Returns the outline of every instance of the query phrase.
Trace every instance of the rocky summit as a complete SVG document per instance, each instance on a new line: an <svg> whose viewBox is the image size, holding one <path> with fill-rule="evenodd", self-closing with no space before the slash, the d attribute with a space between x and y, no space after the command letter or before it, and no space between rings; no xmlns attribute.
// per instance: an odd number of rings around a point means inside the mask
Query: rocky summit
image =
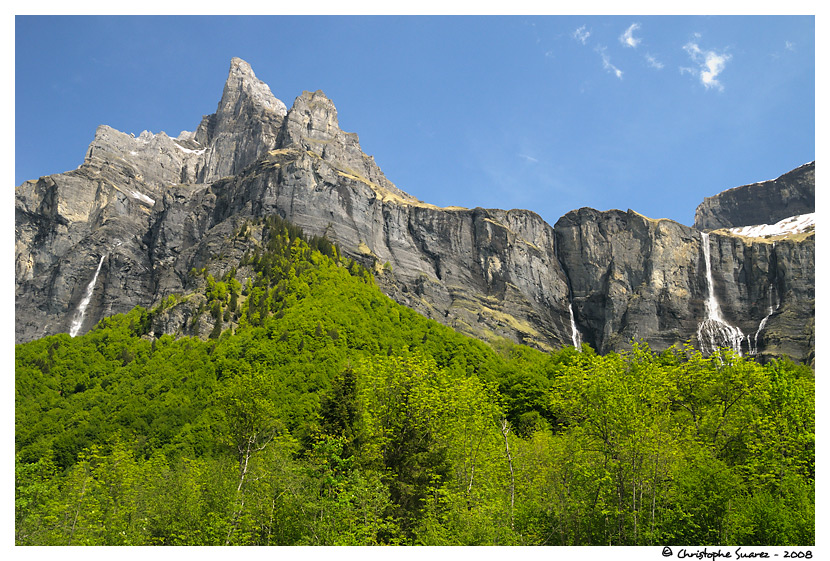
<svg viewBox="0 0 830 561"><path fill-rule="evenodd" d="M694 227L703 230L749 226L778 222L793 216L807 214L815 212L815 162L810 162L775 179L733 188L707 198L696 209Z"/></svg>
<svg viewBox="0 0 830 561"><path fill-rule="evenodd" d="M250 272L242 257L256 248L257 236L249 235L259 219L276 213L309 233L336 241L344 254L375 270L378 285L393 299L458 330L487 340L502 337L546 350L585 341L600 352L623 350L641 339L657 350L688 342L706 352L724 345L762 360L782 356L814 363L814 228L756 236L740 235L734 227L770 223L814 211L814 162L772 181L732 189L708 199L698 208L694 229L666 219L652 220L633 211L578 209L560 218L553 227L527 210L440 208L418 200L390 183L373 159L362 152L357 135L340 130L335 105L321 92L303 92L288 110L254 74L247 62L234 58L216 113L205 117L194 132L131 135L100 126L78 170L25 182L16 188L15 224L16 340L21 342L60 332L83 334L104 317L137 307L156 308L150 337L164 334L206 336L216 327L200 293L205 271L217 277L233 273L243 285ZM233 318L221 327L234 328Z"/></svg>

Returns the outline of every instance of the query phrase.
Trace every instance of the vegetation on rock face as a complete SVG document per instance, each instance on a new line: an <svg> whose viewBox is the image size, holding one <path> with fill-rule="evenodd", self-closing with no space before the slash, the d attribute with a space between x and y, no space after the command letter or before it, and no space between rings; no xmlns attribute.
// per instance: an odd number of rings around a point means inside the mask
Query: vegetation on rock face
<svg viewBox="0 0 830 561"><path fill-rule="evenodd" d="M259 225L262 243L235 268L217 279L202 270L204 304L215 328L208 339L150 335L153 319L188 299L172 297L156 310L141 309L106 319L85 336L56 335L16 346L15 538L18 545L367 545L371 544L490 545L812 544L815 540L814 373L787 360L761 365L725 352L706 358L690 347L657 353L640 344L629 352L597 355L587 346L545 353L497 339L490 345L461 335L391 301L378 290L370 273L323 238L307 238L289 224L272 217Z"/></svg>

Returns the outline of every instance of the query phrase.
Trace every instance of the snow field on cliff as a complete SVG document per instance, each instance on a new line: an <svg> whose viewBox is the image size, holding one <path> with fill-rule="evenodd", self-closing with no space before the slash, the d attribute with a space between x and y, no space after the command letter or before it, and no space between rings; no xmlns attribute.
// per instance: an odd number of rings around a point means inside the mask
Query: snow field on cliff
<svg viewBox="0 0 830 561"><path fill-rule="evenodd" d="M794 216L784 219L772 225L764 224L731 228L728 230L735 234L748 237L760 237L788 235L804 232L815 226L815 213L808 213Z"/></svg>

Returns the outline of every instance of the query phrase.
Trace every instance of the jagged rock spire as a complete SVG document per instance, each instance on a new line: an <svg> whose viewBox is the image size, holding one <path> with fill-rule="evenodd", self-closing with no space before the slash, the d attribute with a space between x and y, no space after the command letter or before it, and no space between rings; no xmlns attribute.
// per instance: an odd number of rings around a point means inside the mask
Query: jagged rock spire
<svg viewBox="0 0 830 561"><path fill-rule="evenodd" d="M287 113L285 104L273 95L268 85L263 82L256 77L251 67L246 61L235 57L231 61L228 77L224 86L222 97L217 107L217 111L213 116L213 131L207 131L215 135L234 130L247 116L253 116L258 113L271 112L276 114L280 117L284 117ZM205 143L197 134L197 141ZM208 143L212 139L204 138Z"/></svg>
<svg viewBox="0 0 830 561"><path fill-rule="evenodd" d="M292 144L301 145L321 155L326 145L337 139L339 135L343 134L339 127L337 111L334 105L321 90L312 93L305 91L296 98L288 117L288 122L286 130L286 140ZM354 145L358 144L356 135L350 135Z"/></svg>
<svg viewBox="0 0 830 561"><path fill-rule="evenodd" d="M343 131L339 127L337 111L333 103L321 90L313 92L305 91L296 98L292 108L288 111L282 137L279 142L281 147L295 147L314 154L332 165L337 169L360 178L370 184L382 198L389 196L411 203L417 203L417 199L399 189L386 178L371 156L366 155L361 149L357 134Z"/></svg>
<svg viewBox="0 0 830 561"><path fill-rule="evenodd" d="M284 117L286 113L286 105L274 96L267 84L257 79L250 65L240 58L234 57L231 61L229 73L223 92L223 96L219 106L218 114L228 114L229 109L236 110L242 101L248 102L265 110L272 111Z"/></svg>
<svg viewBox="0 0 830 561"><path fill-rule="evenodd" d="M199 182L208 182L237 173L252 163L263 153L274 148L286 111L285 104L273 95L268 85L256 78L250 65L242 59L234 57L231 61L228 77L216 113L204 117L195 134L195 141L206 148L204 165L197 174Z"/></svg>

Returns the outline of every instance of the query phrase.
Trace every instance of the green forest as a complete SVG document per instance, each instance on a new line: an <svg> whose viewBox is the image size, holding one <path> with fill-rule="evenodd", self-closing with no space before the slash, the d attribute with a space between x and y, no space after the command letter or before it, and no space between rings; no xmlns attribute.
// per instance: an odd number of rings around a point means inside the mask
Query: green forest
<svg viewBox="0 0 830 561"><path fill-rule="evenodd" d="M760 364L725 351L706 357L689 345L658 352L636 343L630 351L597 355L588 345L546 353L499 339L487 343L463 336L390 300L379 289L372 271L345 257L325 238L304 236L300 230L274 217L242 227L239 236L257 238L237 268L216 279L206 269L190 272L200 282L203 312L216 326L208 339L151 335L153 317L187 299L187 295L172 296L160 307L107 318L84 336L57 335L15 346L15 542L19 545L808 545L815 544L814 371L785 359Z"/></svg>

